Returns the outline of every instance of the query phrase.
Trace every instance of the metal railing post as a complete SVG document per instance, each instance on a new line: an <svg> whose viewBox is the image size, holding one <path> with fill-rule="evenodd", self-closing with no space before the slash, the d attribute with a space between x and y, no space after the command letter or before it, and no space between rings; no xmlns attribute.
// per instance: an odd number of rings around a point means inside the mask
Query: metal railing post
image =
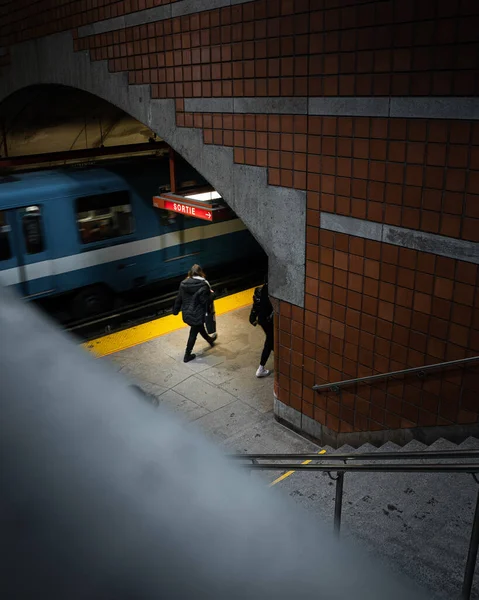
<svg viewBox="0 0 479 600"><path fill-rule="evenodd" d="M335 504L334 521L334 530L336 535L339 536L340 532L341 523L342 507L343 494L344 474L343 470L337 473L336 486Z"/></svg>
<svg viewBox="0 0 479 600"><path fill-rule="evenodd" d="M478 492L470 541L467 559L462 590L461 600L469 600L471 596L471 593L479 546L479 492Z"/></svg>
<svg viewBox="0 0 479 600"><path fill-rule="evenodd" d="M334 519L334 535L339 538L341 528L344 478L346 472L432 473L462 473L471 475L479 485L479 450L468 451L424 452L401 453L393 452L359 453L339 454L321 457L316 454L259 454L247 455L241 454L233 455L232 458L243 459L247 458L251 463L242 465L251 471L260 470L285 471L291 474L296 470L301 471L322 472L327 474L331 480L336 481ZM470 541L464 575L460 600L470 600L473 584L475 568L479 552L479 491L478 491L471 532ZM406 462L412 460L425 459L433 460L444 459L461 459L461 462L424 464L413 464ZM329 459L332 463L337 460L344 461L344 465L326 464L320 458ZM399 464L378 464L378 460L399 461ZM289 459L293 461L304 460L300 464L279 462ZM475 459L473 463L464 463L463 458ZM371 459L375 462L367 464ZM275 462L271 463L265 462L266 460ZM331 474L336 472L336 478ZM352 464L347 461L354 460Z"/></svg>

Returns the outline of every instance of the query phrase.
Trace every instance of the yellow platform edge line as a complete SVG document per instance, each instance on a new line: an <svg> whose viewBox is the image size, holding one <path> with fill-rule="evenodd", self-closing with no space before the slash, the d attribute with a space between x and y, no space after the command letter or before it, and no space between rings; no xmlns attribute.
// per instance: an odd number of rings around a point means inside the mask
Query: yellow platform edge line
<svg viewBox="0 0 479 600"><path fill-rule="evenodd" d="M279 477L269 484L269 487L272 487L277 484L294 474L296 472L293 470L289 471L288 471ZM311 460L307 460L301 463L301 464L305 465L310 463L313 461ZM319 455L327 453L326 452L326 450L322 450L318 452Z"/></svg>
<svg viewBox="0 0 479 600"><path fill-rule="evenodd" d="M133 327L98 338L82 344L82 347L94 354L98 358L103 357L144 343L156 338L178 330L187 327L180 314L176 316L170 315L153 320ZM251 288L220 299L215 301L215 308L217 316L243 308L252 304L252 298L255 288Z"/></svg>

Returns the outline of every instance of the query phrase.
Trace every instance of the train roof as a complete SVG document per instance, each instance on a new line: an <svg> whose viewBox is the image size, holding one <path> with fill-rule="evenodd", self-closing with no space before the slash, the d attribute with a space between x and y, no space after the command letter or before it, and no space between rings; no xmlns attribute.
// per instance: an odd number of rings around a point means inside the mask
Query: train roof
<svg viewBox="0 0 479 600"><path fill-rule="evenodd" d="M124 189L127 185L125 181L120 175L105 169L64 169L0 176L0 208L13 207L47 199L72 196L82 196L110 191L116 189Z"/></svg>

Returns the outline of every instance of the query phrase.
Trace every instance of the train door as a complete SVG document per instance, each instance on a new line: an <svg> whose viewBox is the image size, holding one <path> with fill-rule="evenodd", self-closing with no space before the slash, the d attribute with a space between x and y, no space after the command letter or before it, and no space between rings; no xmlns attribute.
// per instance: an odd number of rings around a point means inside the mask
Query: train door
<svg viewBox="0 0 479 600"><path fill-rule="evenodd" d="M184 253L184 216L179 214L171 214L158 215L163 226L163 231L167 231L167 234L163 236L163 242L162 244L164 251L163 259L165 262L174 261L182 257Z"/></svg>
<svg viewBox="0 0 479 600"><path fill-rule="evenodd" d="M17 256L14 247L13 233L11 221L14 215L11 214L12 211L0 210L0 284L7 286L18 286L20 282L20 273Z"/></svg>
<svg viewBox="0 0 479 600"><path fill-rule="evenodd" d="M51 250L47 245L43 220L43 205L32 205L10 210L13 214L11 219L14 231L14 235L20 278L20 283L23 295L27 297L37 296L54 291L54 283L53 268L51 258Z"/></svg>
<svg viewBox="0 0 479 600"><path fill-rule="evenodd" d="M202 246L204 230L204 222L202 222L197 219L190 217L185 217L184 243L185 255L189 257L193 260L193 263L199 261L199 256L202 250Z"/></svg>
<svg viewBox="0 0 479 600"><path fill-rule="evenodd" d="M200 230L195 227L190 227L193 223L192 219L181 214L174 213L163 218L163 224L167 226L168 235L164 239L164 262L175 261L182 259L192 259L194 263L194 256L200 252L200 242L199 237Z"/></svg>

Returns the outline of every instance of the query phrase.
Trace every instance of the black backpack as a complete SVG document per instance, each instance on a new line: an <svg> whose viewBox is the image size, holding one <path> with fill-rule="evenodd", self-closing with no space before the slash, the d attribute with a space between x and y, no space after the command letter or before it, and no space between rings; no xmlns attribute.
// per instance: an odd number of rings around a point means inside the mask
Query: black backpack
<svg viewBox="0 0 479 600"><path fill-rule="evenodd" d="M258 322L258 318L260 311L261 299L262 289L263 288L259 287L255 289L253 296L253 303L249 319L250 323L254 326L256 326Z"/></svg>

